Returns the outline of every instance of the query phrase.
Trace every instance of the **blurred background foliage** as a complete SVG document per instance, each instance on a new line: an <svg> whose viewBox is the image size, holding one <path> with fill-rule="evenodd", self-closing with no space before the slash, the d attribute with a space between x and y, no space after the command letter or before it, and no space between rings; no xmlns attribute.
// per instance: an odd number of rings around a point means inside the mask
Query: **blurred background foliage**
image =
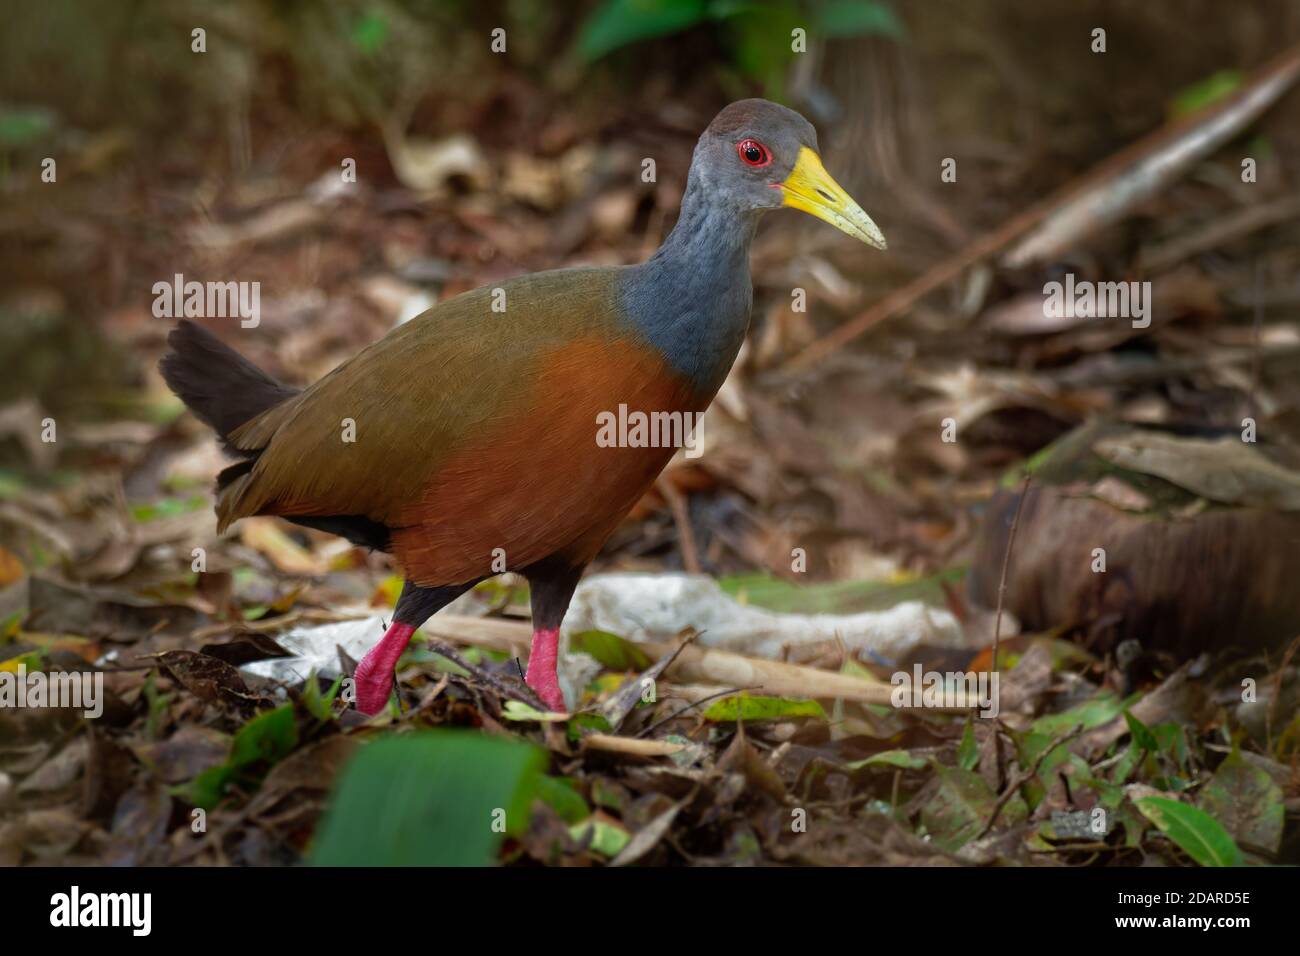
<svg viewBox="0 0 1300 956"><path fill-rule="evenodd" d="M87 0L55 0L33 15L10 22L0 39L0 80L7 102L0 116L0 146L10 149L40 140L59 124L98 125L116 116L143 128L183 132L204 113L223 113L249 96L291 103L300 115L343 124L379 122L423 84L471 95L492 70L488 33L499 27L507 31L510 67L557 91L571 90L594 68L633 77L680 42L721 55L708 57L721 83L738 91L756 84L767 95L780 98L792 59L791 31L797 28L824 39L903 35L903 26L885 0L788 0L768 3L739 0L602 0L596 3L558 4L540 0L487 4L456 0L340 0L330 3L300 3L289 0L169 3L134 0L110 4ZM194 25L209 31L208 55L222 59L221 71L194 71L191 49L177 43L177 30L187 34ZM612 63L609 53L642 47L624 62Z"/></svg>
<svg viewBox="0 0 1300 956"><path fill-rule="evenodd" d="M1127 627L1198 650L1237 628L1246 638L1294 637L1287 619L1271 631L1238 609L1294 614L1295 513L1197 498L1207 476L1195 457L1175 482L1090 459L1096 418L1173 435L1234 434L1249 413L1264 444L1285 445L1290 495L1299 461L1300 98L1293 93L1143 201L1045 261L1018 268L991 252L969 267L950 263L1141 138L1244 87L1259 66L1300 40L1296 0L1162 2L969 0L43 0L7 13L0 35L0 639L0 666L37 654L150 656L180 649L202 662L214 635L253 625L273 634L343 606L391 607L401 583L385 557L260 517L217 537L207 489L224 462L210 434L182 410L155 372L171 320L152 314L153 284L175 276L261 283L262 324L248 331L221 317L208 324L274 376L309 383L431 304L510 276L568 265L643 261L673 226L698 133L728 100L763 94L801 110L816 125L826 165L889 235L884 255L797 215L770 215L753 242L754 311L747 347L711 410L705 458L675 463L610 541L595 570L702 570L741 604L797 613L844 613L923 601L977 638L990 629L1023 467L1046 505L1023 509L1007 610L1046 635L1020 634L1009 652L1028 662L1018 748L978 746L972 731L841 705L793 738L745 729L790 762L781 772L826 811L792 862L901 862L891 831L863 829L862 799L898 820L899 769L909 803L927 775L953 799L921 800L917 860L1003 805L972 768L989 754L994 777L1035 762L1068 720L1115 721L1130 690L1165 674L1163 661L1115 670L1105 646ZM290 862L303 858L315 796L268 815L291 790L324 790L355 736L333 731L323 687L246 723L204 708L182 679L126 668L113 673L127 743L194 747L204 765L185 798L206 807L229 785L262 790L215 845L220 862ZM1249 842L1278 852L1283 784L1295 819L1296 692L1269 675L1232 726L1201 706L1231 707L1253 665L1209 668L1223 695L1152 694L1128 752L1073 766L1077 788L1050 786L1052 810L1080 796L1116 810L1134 774L1168 792L1198 792L1216 812L1244 792L1268 825ZM449 803L504 805L538 787L558 829L508 853L550 862L555 833L605 860L667 809L648 774L621 775L616 793L597 772L571 784L536 774L530 749L479 755L462 781L440 772L462 743L413 735L367 752L371 764L344 784L317 858L361 863L378 846L353 819L422 812L429 777L441 778ZM62 730L40 767L22 752L25 812L59 822L41 859L61 859L89 814L115 862L193 861L189 841L162 837L183 820L148 769L115 743L111 761L76 757ZM1145 329L1088 320L1044 326L1043 285L1066 272L1094 280L1153 279L1157 320ZM755 859L764 822L739 815L713 844L735 790L674 825L707 836L673 851L732 863ZM788 360L933 275L948 277L796 380L781 374ZM412 691L432 694L403 721L523 721L433 688L448 675L426 657ZM895 663L848 654L840 633L790 660L883 679ZM1142 537L1105 587L1074 553L1102 534ZM1187 820L1133 808L1104 859L1131 865L1147 818L1173 836ZM1242 726L1267 760L1250 769L1205 753L1237 740ZM440 829L386 847L427 856L466 823L447 813ZM527 614L517 581L483 589L494 613ZM84 809L77 759L115 779ZM935 645L926 660L980 671L993 661ZM0 826L0 864L20 857L30 831ZM481 832L462 862L496 858L496 835ZM57 444L35 437L46 416L58 419ZM57 188L40 180L44 158L58 158ZM1242 181L1242 155L1258 160L1258 180ZM592 685L606 695L622 680L606 671ZM962 437L946 442L936 425L952 418ZM1097 26L1108 30L1106 54L1090 49ZM1296 860L1295 826L1277 859ZM211 560L202 574L190 562L199 544ZM1016 853L1057 851L1016 838ZM191 51L194 29L206 30L206 52ZM103 794L135 777L119 804Z"/></svg>
<svg viewBox="0 0 1300 956"><path fill-rule="evenodd" d="M844 183L889 230L891 254L874 260L837 250L852 284L823 290L841 317L864 299L876 299L985 225L999 222L1157 126L1238 89L1247 71L1276 50L1296 9L1284 0L1265 0L1247 16L1217 18L1211 0L1117 8L1103 0L1035 4L890 0L589 0L563 4L540 0L338 0L327 4L282 0L49 0L8 19L0 36L0 296L0 350L27 358L0 386L0 405L32 395L46 409L112 418L131 400L113 387L139 387L148 368L102 317L147 300L140 291L183 264L211 267L215 260L178 233L196 220L230 223L300 191L348 155L383 194L371 206L384 229L350 267L353 277L375 271L378 248L412 201L390 191L410 184L418 147L465 135L492 176L450 178L452 187L510 225L464 255L439 238L424 240L465 283L431 289L439 296L500 273L530 271L604 255L619 262L641 259L671 225L691 146L702 124L728 99L765 94L803 111L821 130L822 147ZM545 243L626 179L618 150L657 158L662 189L636 192L632 216L582 242ZM577 146L598 152L587 192L543 200L502 194L501 183L532 162L570 169L593 160ZM981 188L935 193L935 171L946 156L962 156L962 181ZM449 230L458 210L421 199L430 237ZM1261 161L1295 144L1275 130L1248 142ZM1099 60L1082 41L1099 22L1110 29L1110 54ZM785 231L808 239L795 254L815 252L827 242L804 223L785 223ZM59 156L61 189L40 189L40 160ZM755 271L779 284L808 269L779 263ZM222 266L244 273L270 257L236 252ZM543 238L512 255L504 238L531 228ZM194 27L205 29L207 51L199 60L189 41ZM807 30L807 56L792 52L791 31ZM492 33L504 29L508 55L493 53ZM1198 20L1217 24L1192 36L1180 30ZM335 297L340 285L316 280L316 287Z"/></svg>
<svg viewBox="0 0 1300 956"><path fill-rule="evenodd" d="M637 102L671 107L681 92L714 102L757 93L788 100L792 29L805 27L815 43L869 36L901 38L903 27L884 0L800 0L762 4L727 0L603 0L575 4L533 0L481 3L464 0L348 0L307 4L290 0L194 0L190 2L51 0L9 20L0 36L0 189L17 197L34 185L42 156L60 155L62 188L55 197L27 193L0 226L1 274L14 294L0 298L0 349L31 356L22 373L0 384L0 403L33 395L49 410L99 414L114 382L132 378L131 361L82 320L84 311L112 308L121 297L102 283L118 272L93 258L85 223L111 217L132 246L127 257L172 244L151 219L188 213L194 199L164 184L253 174L306 172L303 144L329 138L367 165L391 158L407 134L469 129L484 147L513 147L539 129L539 115L519 115L520 108L573 108L595 118L591 126ZM192 48L191 30L206 31L202 69ZM508 57L492 52L491 34L505 29ZM107 187L89 199L84 190L92 179ZM534 141L535 152L555 152L558 144ZM54 301L49 280L72 302Z"/></svg>

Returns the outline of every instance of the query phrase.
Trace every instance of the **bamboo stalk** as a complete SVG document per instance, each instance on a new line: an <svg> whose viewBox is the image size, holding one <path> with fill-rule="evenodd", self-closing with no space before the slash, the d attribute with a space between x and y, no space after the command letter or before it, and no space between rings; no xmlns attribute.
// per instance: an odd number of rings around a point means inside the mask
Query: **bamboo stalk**
<svg viewBox="0 0 1300 956"><path fill-rule="evenodd" d="M668 671L680 682L726 686L757 687L765 694L786 697L829 698L890 706L895 687L890 684L869 682L857 677L784 662L750 657L730 652L700 647L695 644L685 647ZM525 622L442 614L431 618L422 629L426 634L446 640L484 647L526 657L531 635L531 627ZM657 660L676 652L676 644L648 641L635 643L650 659ZM964 713L971 708L931 708Z"/></svg>
<svg viewBox="0 0 1300 956"><path fill-rule="evenodd" d="M685 749L687 745L660 740L631 738L600 733L588 733L581 738L584 748L647 757L668 756Z"/></svg>

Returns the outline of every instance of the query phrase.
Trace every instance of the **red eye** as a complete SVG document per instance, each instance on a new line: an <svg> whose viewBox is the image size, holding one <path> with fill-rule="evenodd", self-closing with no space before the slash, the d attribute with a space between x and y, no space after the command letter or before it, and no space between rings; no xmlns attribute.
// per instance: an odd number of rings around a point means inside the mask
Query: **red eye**
<svg viewBox="0 0 1300 956"><path fill-rule="evenodd" d="M768 165L772 160L769 150L762 144L752 139L746 139L737 144L737 150L740 157L746 164L755 167L762 167Z"/></svg>

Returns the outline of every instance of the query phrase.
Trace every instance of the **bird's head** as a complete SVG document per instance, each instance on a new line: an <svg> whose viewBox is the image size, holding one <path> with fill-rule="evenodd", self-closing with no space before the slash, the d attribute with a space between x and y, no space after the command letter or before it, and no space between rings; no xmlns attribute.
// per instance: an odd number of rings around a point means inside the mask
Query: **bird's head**
<svg viewBox="0 0 1300 956"><path fill-rule="evenodd" d="M884 250L887 241L868 215L826 171L819 156L816 131L800 113L763 99L747 99L730 104L715 117L696 147L691 173L712 199L746 211L791 207L803 210L875 248Z"/></svg>

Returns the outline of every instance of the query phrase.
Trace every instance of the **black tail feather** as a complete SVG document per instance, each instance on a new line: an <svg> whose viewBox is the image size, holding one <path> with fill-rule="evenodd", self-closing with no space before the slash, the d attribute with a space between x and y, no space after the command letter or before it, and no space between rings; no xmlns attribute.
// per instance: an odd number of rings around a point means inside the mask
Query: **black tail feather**
<svg viewBox="0 0 1300 956"><path fill-rule="evenodd" d="M299 390L276 381L202 327L184 320L167 337L171 350L160 361L159 368L168 385L199 419L217 432L229 452L242 458L222 470L217 477L216 487L218 496L253 470L260 450L235 448L229 444L230 433L263 412L297 395ZM362 515L284 515L286 519L299 525L343 536L358 546L387 552L391 545L391 531L384 524Z"/></svg>
<svg viewBox="0 0 1300 956"><path fill-rule="evenodd" d="M299 390L276 381L204 328L190 321L182 320L168 336L170 351L160 361L159 368L166 383L200 420L215 430L224 441L237 428L266 410L296 395Z"/></svg>

